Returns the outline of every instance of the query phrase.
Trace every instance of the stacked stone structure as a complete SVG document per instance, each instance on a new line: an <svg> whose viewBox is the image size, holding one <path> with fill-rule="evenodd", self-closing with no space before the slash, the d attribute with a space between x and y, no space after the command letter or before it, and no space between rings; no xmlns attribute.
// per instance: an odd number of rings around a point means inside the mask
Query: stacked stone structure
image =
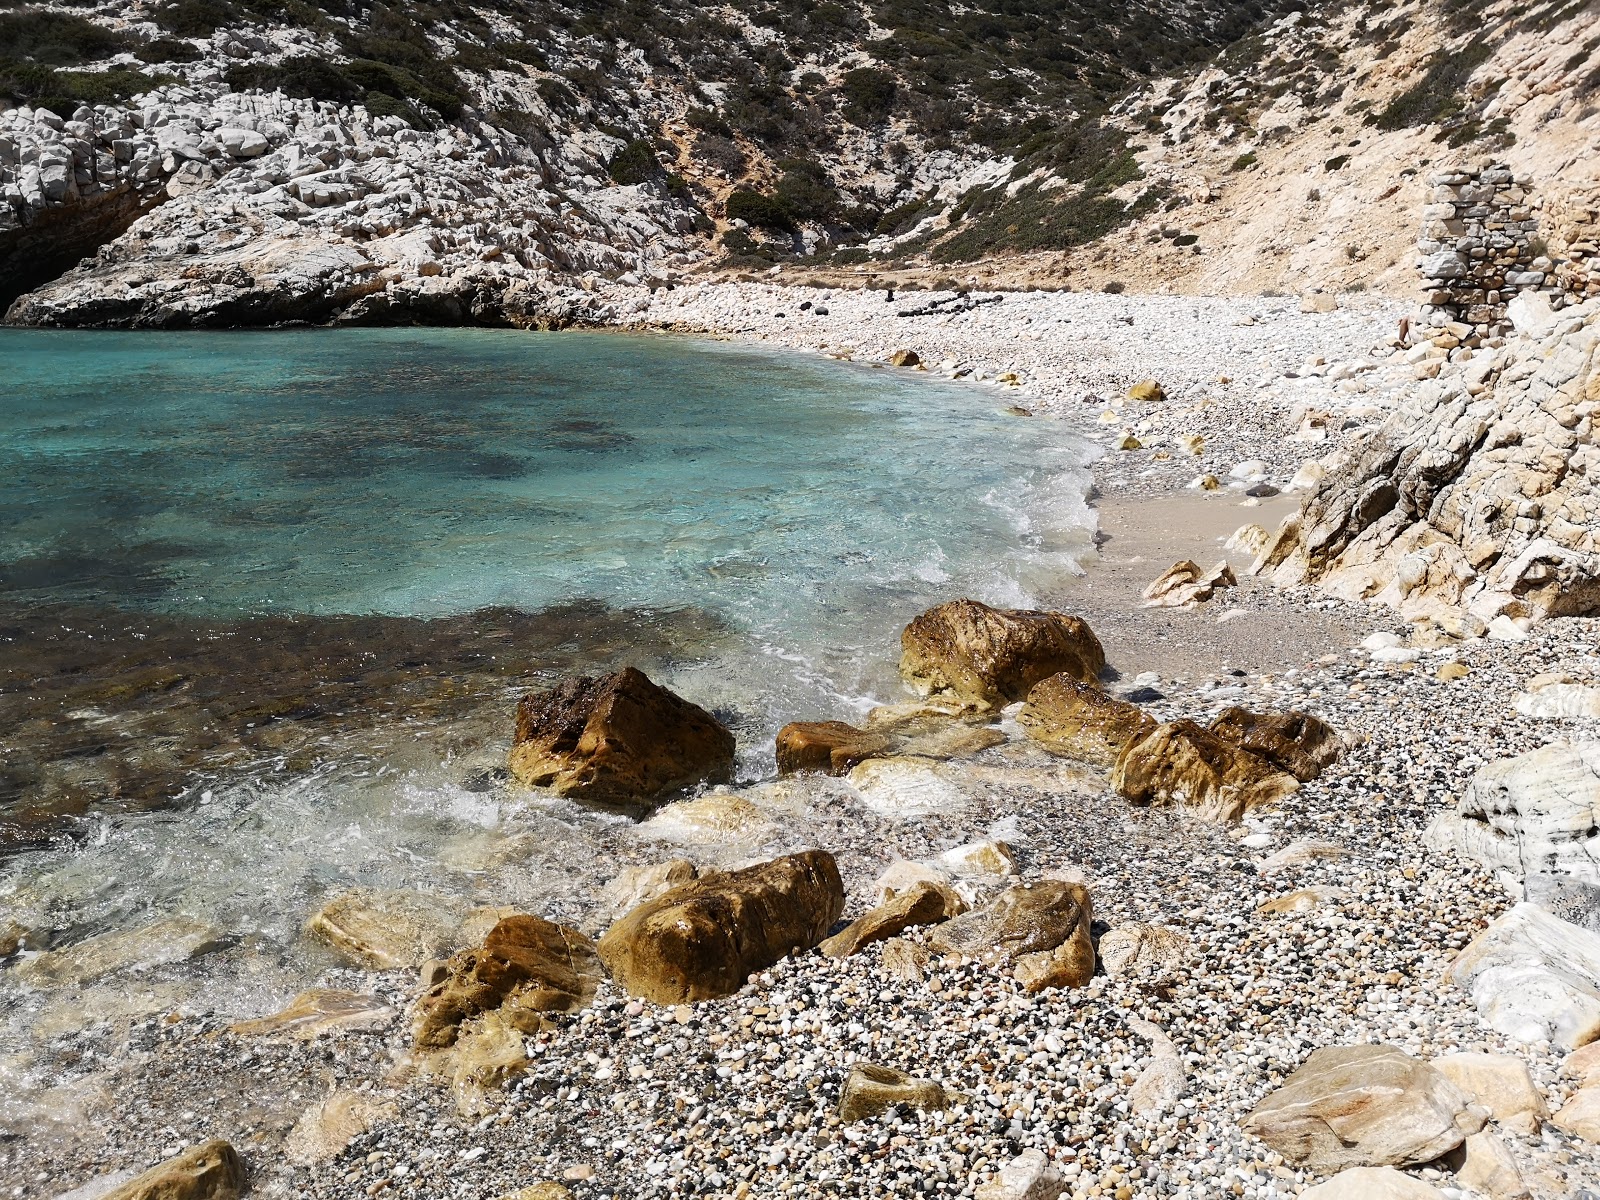
<svg viewBox="0 0 1600 1200"><path fill-rule="evenodd" d="M1529 178L1516 176L1504 166L1488 165L1478 169L1460 169L1431 176L1429 200L1423 211L1423 230L1418 245L1425 298L1419 316L1418 335L1450 350L1458 346L1476 347L1487 339L1502 337L1509 329L1506 304L1519 292L1534 288L1559 293L1552 264L1537 237L1539 226Z"/></svg>

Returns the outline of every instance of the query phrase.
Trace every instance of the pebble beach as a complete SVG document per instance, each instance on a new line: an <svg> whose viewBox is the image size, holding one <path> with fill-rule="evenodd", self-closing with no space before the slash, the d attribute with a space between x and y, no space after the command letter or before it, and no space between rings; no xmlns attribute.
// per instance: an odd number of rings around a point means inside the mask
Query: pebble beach
<svg viewBox="0 0 1600 1200"><path fill-rule="evenodd" d="M1028 739L1010 706L994 722L1000 741L934 769L940 787L909 806L829 778L745 788L756 820L709 835L688 816L617 827L595 849L592 892L567 895L542 917L602 929L600 892L617 871L679 857L726 867L816 846L837 857L851 920L873 907L876 880L898 859L937 863L977 901L1013 884L1063 878L1089 887L1096 937L1144 925L1166 929L1161 951L1100 970L1085 987L1029 993L988 965L932 951L922 928L841 959L808 952L778 961L729 998L673 1007L637 1000L603 980L592 1005L527 1038L525 1068L496 1087L431 1075L411 1049L417 970L330 970L315 985L370 998L364 1017L309 1038L235 1027L272 1014L208 998L204 956L154 967L138 985L169 986L170 1002L118 1019L63 1021L28 1066L56 1072L53 1086L12 1097L33 1131L0 1143L0 1183L12 1196L94 1200L141 1170L212 1137L228 1139L247 1159L255 1196L552 1198L1014 1196L1001 1169L1039 1151L1076 1197L1292 1197L1322 1180L1242 1130L1249 1112L1320 1047L1382 1042L1425 1060L1468 1051L1519 1057L1552 1113L1576 1090L1558 1046L1516 1043L1483 1022L1470 995L1446 978L1455 955L1515 901L1482 866L1424 846L1422 832L1485 763L1595 731L1596 718L1523 716L1515 698L1542 677L1597 683L1593 620L1549 619L1513 640L1417 638L1394 613L1273 586L1246 573L1255 551L1233 529L1274 523L1317 476L1313 465L1383 419L1416 379L1392 343L1402 306L1355 294L1330 307L1287 297L1205 298L1064 293L849 292L759 284L696 284L608 296L618 326L734 339L968 381L1023 420L1055 421L1104 448L1093 464L1101 551L1064 590L1107 646L1109 691L1162 720L1208 721L1227 706L1309 712L1335 728L1350 748L1317 779L1230 827L1122 800L1101 771L1056 759ZM1600 1192L1593 1148L1546 1122L1537 1132L1498 1130L1528 1196L1574 1198ZM864 1061L940 1085L947 1102L844 1122L837 1111L847 1073ZM1191 608L1142 608L1140 590L1180 559L1231 563L1237 582ZM1435 1163L1410 1170L1450 1200L1487 1196ZM1129 398L1147 380L1161 399Z"/></svg>

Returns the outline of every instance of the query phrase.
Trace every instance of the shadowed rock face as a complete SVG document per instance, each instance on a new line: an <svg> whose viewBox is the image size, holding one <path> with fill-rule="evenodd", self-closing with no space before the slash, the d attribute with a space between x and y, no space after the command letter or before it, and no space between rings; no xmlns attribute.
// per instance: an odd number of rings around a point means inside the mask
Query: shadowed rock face
<svg viewBox="0 0 1600 1200"><path fill-rule="evenodd" d="M643 673L631 667L607 676L571 678L551 691L526 695L519 703L509 769L520 781L588 801L619 806L642 806L700 781L723 782L732 775L735 737L709 713L650 681Z"/></svg>
<svg viewBox="0 0 1600 1200"><path fill-rule="evenodd" d="M422 1049L443 1049L455 1043L463 1022L494 1009L513 1027L531 1032L539 1027L541 1013L572 1012L585 1008L594 996L602 971L592 942L580 932L529 914L504 918L489 932L482 945L452 958L447 977L428 992L419 1004L415 1043Z"/></svg>
<svg viewBox="0 0 1600 1200"><path fill-rule="evenodd" d="M1061 672L1092 686L1105 666L1104 650L1085 620L1064 614L1029 610L998 610L972 600L958 600L932 608L912 621L903 632L900 674L924 695L948 695L966 705L983 710L1026 698L1033 685Z"/></svg>
<svg viewBox="0 0 1600 1200"><path fill-rule="evenodd" d="M1298 789L1297 781L1271 764L1185 719L1155 727L1148 735L1125 745L1112 771L1111 786L1134 804L1175 804L1206 821L1238 821L1246 810L1278 800Z"/></svg>
<svg viewBox="0 0 1600 1200"><path fill-rule="evenodd" d="M1308 782L1318 777L1325 768L1337 760L1345 749L1344 742L1332 728L1315 716L1298 712L1259 714L1233 705L1213 719L1209 727L1211 732L1293 775L1301 782Z"/></svg>
<svg viewBox="0 0 1600 1200"><path fill-rule="evenodd" d="M1110 697L1099 689L1080 682L1067 674L1058 674L1038 683L1031 691L1017 720L1028 736L1053 753L1085 762L1108 767L1114 764L1123 747L1131 740L1144 736L1154 729L1157 722L1132 704Z"/></svg>
<svg viewBox="0 0 1600 1200"><path fill-rule="evenodd" d="M612 926L600 940L597 951L618 984L630 994L662 1004L709 999L736 993L752 973L766 968L790 953L816 947L844 910L843 886L832 854L813 849L733 872L707 874L640 906Z"/></svg>

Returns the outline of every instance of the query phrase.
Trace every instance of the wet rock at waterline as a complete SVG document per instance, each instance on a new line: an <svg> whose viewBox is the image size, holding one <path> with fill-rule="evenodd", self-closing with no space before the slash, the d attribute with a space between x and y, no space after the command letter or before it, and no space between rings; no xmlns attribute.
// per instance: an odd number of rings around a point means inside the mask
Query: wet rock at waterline
<svg viewBox="0 0 1600 1200"><path fill-rule="evenodd" d="M1068 674L1056 674L1033 686L1017 720L1028 736L1054 754L1106 767L1113 766L1126 743L1151 733L1157 722L1134 705L1109 696L1097 687L1080 682Z"/></svg>
<svg viewBox="0 0 1600 1200"><path fill-rule="evenodd" d="M936 1111L949 1107L953 1100L940 1083L915 1077L894 1068L870 1063L857 1063L851 1069L844 1082L837 1111L840 1120L849 1123L880 1115L898 1106L923 1111Z"/></svg>
<svg viewBox="0 0 1600 1200"><path fill-rule="evenodd" d="M1209 724L1210 732L1286 771L1303 783L1312 781L1343 754L1346 744L1335 730L1317 717L1301 712L1259 714L1237 706L1223 709Z"/></svg>
<svg viewBox="0 0 1600 1200"><path fill-rule="evenodd" d="M923 695L951 698L976 709L991 709L1025 698L1035 683L1063 671L1081 682L1095 684L1105 665L1104 650L1085 620L1064 614L1029 610L998 610L972 600L958 600L929 609L910 623L903 632L900 674Z"/></svg>
<svg viewBox="0 0 1600 1200"><path fill-rule="evenodd" d="M1157 726L1144 737L1128 743L1120 754L1110 776L1113 789L1133 803L1144 805L1175 805L1204 820L1219 822L1238 821L1246 811L1279 800L1299 788L1294 777L1187 719Z"/></svg>
<svg viewBox="0 0 1600 1200"><path fill-rule="evenodd" d="M375 996L325 988L313 988L299 994L282 1010L263 1017L236 1023L229 1030L239 1036L278 1040L312 1041L326 1034L384 1027L398 1015L396 1010Z"/></svg>
<svg viewBox="0 0 1600 1200"><path fill-rule="evenodd" d="M710 999L738 992L750 975L797 951L811 949L821 942L844 909L844 891L833 855L821 850L810 850L734 871L707 873L644 904L614 924L598 942L598 952L617 984L630 994L662 1004Z"/></svg>
<svg viewBox="0 0 1600 1200"><path fill-rule="evenodd" d="M928 938L929 945L938 952L966 956L995 965L1011 967L1015 978L1031 993L1050 987L1083 987L1093 975L1096 957L1091 937L1092 908L1086 887L1058 880L1042 880L1032 884L1012 886L989 903L937 927Z"/></svg>
<svg viewBox="0 0 1600 1200"><path fill-rule="evenodd" d="M608 676L571 678L549 691L528 694L519 702L509 768L517 779L530 785L549 787L562 795L597 803L629 807L644 806L701 781L721 782L732 776L735 738L712 714L657 685L636 669L626 668Z"/></svg>
<svg viewBox="0 0 1600 1200"><path fill-rule="evenodd" d="M1489 867L1507 887L1519 892L1529 875L1552 875L1583 884L1600 885L1600 743L1570 743L1561 740L1516 757L1490 763L1478 769L1454 811L1438 814L1425 833L1426 844L1434 850L1458 852Z"/></svg>
<svg viewBox="0 0 1600 1200"><path fill-rule="evenodd" d="M229 941L219 930L204 922L186 917L172 917L130 930L107 933L56 950L44 952L15 966L14 975L31 987L75 987L124 971L187 961L223 948Z"/></svg>
<svg viewBox="0 0 1600 1200"><path fill-rule="evenodd" d="M894 740L882 733L860 729L841 721L791 723L781 728L776 739L776 760L779 774L813 771L842 776L860 762L887 752Z"/></svg>
<svg viewBox="0 0 1600 1200"><path fill-rule="evenodd" d="M104 1194L100 1200L235 1200L243 1194L246 1184L246 1172L241 1158L230 1144L221 1140L212 1140L178 1154Z"/></svg>
<svg viewBox="0 0 1600 1200"><path fill-rule="evenodd" d="M1485 1113L1469 1107L1468 1098L1440 1072L1394 1046L1364 1045L1319 1048L1276 1090L1268 1094L1242 1123L1244 1129L1299 1166L1324 1173L1352 1167L1402 1166L1431 1162L1461 1145L1467 1136L1483 1128Z"/></svg>
<svg viewBox="0 0 1600 1200"><path fill-rule="evenodd" d="M844 957L857 953L868 945L891 938L912 927L934 925L966 912L967 904L951 887L935 881L919 881L874 908L822 942L819 948L825 956Z"/></svg>
<svg viewBox="0 0 1600 1200"><path fill-rule="evenodd" d="M380 1121L395 1116L397 1105L346 1089L339 1089L304 1112L285 1138L284 1154L289 1161L301 1166L309 1166L329 1161L337 1157L358 1137Z"/></svg>
<svg viewBox="0 0 1600 1200"><path fill-rule="evenodd" d="M596 903L596 909L586 922L590 927L603 928L639 905L698 877L696 864L686 859L676 858L661 863L624 868L602 889Z"/></svg>
<svg viewBox="0 0 1600 1200"><path fill-rule="evenodd" d="M462 1023L493 1009L513 1028L533 1033L543 1026L543 1013L580 1011L592 1000L602 973L593 943L579 931L530 915L515 915L498 922L479 947L457 955L449 962L445 979L431 988L420 1000L414 1040L420 1049L444 1049L455 1043Z"/></svg>
<svg viewBox="0 0 1600 1200"><path fill-rule="evenodd" d="M452 942L468 914L468 906L460 900L416 891L357 888L336 895L309 919L306 932L357 966L376 971L413 968L452 949Z"/></svg>

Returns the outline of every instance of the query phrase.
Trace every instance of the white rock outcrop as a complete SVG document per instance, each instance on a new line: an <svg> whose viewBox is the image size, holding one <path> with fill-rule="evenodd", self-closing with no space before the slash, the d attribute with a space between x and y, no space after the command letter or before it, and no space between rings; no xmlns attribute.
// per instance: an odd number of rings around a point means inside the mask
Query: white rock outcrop
<svg viewBox="0 0 1600 1200"><path fill-rule="evenodd" d="M1526 901L1512 908L1482 932L1458 957L1449 972L1451 979L1471 994L1482 1018L1493 1028L1524 1044L1547 1042L1571 1049L1600 1038L1600 936L1556 917Z"/></svg>

